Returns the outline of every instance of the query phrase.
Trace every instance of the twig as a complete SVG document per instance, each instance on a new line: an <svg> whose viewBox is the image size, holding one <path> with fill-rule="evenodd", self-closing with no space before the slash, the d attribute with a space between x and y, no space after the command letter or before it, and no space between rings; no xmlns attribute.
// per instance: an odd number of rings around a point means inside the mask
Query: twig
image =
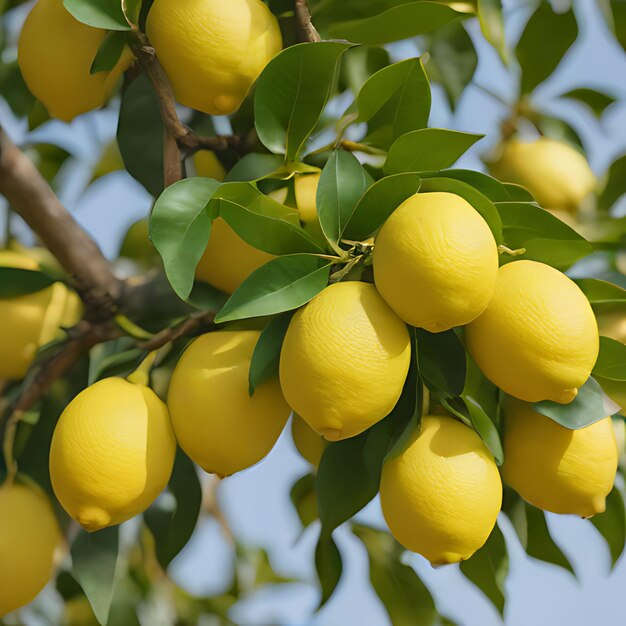
<svg viewBox="0 0 626 626"><path fill-rule="evenodd" d="M295 14L300 41L305 42L317 42L321 41L321 38L311 21L311 16L307 0L295 0Z"/></svg>
<svg viewBox="0 0 626 626"><path fill-rule="evenodd" d="M193 314L178 324L170 328L165 329L155 335L147 341L139 344L139 348L149 352L160 349L169 343L182 337L190 335L200 329L211 330L214 326L214 321L216 313L212 312L201 312Z"/></svg>
<svg viewBox="0 0 626 626"><path fill-rule="evenodd" d="M218 523L223 534L227 541L233 546L235 546L235 541L234 534L218 502L218 491L222 481L221 477L215 475L211 477L211 482L204 493L203 502L203 509L213 516Z"/></svg>

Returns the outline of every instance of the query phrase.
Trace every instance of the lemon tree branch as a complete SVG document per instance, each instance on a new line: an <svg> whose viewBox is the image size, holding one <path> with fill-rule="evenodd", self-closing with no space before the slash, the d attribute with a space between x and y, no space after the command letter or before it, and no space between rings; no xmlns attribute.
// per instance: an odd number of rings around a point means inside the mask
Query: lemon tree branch
<svg viewBox="0 0 626 626"><path fill-rule="evenodd" d="M321 41L321 37L312 23L310 11L307 0L295 0L295 15L299 33L300 41L305 42L317 42Z"/></svg>

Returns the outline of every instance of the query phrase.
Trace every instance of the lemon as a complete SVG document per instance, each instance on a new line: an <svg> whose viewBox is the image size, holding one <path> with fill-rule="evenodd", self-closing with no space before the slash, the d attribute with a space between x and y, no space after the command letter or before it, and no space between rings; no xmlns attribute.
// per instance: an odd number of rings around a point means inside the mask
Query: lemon
<svg viewBox="0 0 626 626"><path fill-rule="evenodd" d="M277 380L270 380L256 389L253 395L249 395L248 377L251 357L260 333L256 330L222 330L203 335L192 342L183 354L173 373L168 396L168 403L175 432L180 446L191 458L207 472L227 476L247 468L262 460L272 449L285 426L290 410L283 397Z"/></svg>
<svg viewBox="0 0 626 626"><path fill-rule="evenodd" d="M99 381L82 391L66 408L59 419L53 436L50 453L50 473L55 494L69 515L90 532L123 522L144 511L156 498L167 485L173 466L176 443L166 406L150 388L113 377Z"/></svg>
<svg viewBox="0 0 626 626"><path fill-rule="evenodd" d="M481 369L490 380L508 394L529 402L549 400L565 404L572 401L588 378L598 356L599 344L597 324L589 302L577 285L561 272L545 264L527 260L508 263L499 269L493 297L486 311L466 328L467 347Z"/></svg>
<svg viewBox="0 0 626 626"><path fill-rule="evenodd" d="M251 273L275 257L265 252L255 248L239 237L231 227L221 218L217 218L213 222L207 247L197 266L195 275L198 280L205 282L222 291L229 293L233 293Z"/></svg>
<svg viewBox="0 0 626 626"><path fill-rule="evenodd" d="M28 604L37 596L51 578L55 563L55 552L62 544L61 533L51 505L44 493L37 488L16 483L10 484L0 485L0 618L11 612Z"/></svg>
<svg viewBox="0 0 626 626"><path fill-rule="evenodd" d="M610 311L604 312L597 314L597 319L600 335L606 336L622 343L626 343L626 311L622 310Z"/></svg>
<svg viewBox="0 0 626 626"><path fill-rule="evenodd" d="M316 195L321 173L315 173L311 174L296 174L294 182L294 188L296 203L299 213L301 221L305 224L313 223L317 222L318 218L316 203Z"/></svg>
<svg viewBox="0 0 626 626"><path fill-rule="evenodd" d="M502 485L496 464L485 445L474 431L450 417L431 415L422 418L421 429L412 436L403 452L384 463L380 491L383 514L392 534L406 548L422 555L434 565L458 562L467 559L486 542L495 524L502 500Z"/></svg>
<svg viewBox="0 0 626 626"><path fill-rule="evenodd" d="M280 381L287 402L315 431L329 440L339 440L357 435L383 418L392 410L399 398L407 375L410 358L410 340L407 328L380 296L373 285L361 282L345 282L334 284L326 288L309 303L295 313L287 330L280 357Z"/></svg>
<svg viewBox="0 0 626 626"><path fill-rule="evenodd" d="M498 160L490 166L492 173L501 180L522 185L528 189L542 207L553 210L576 211L587 196L595 189L596 179L586 160L577 150L565 143L542 137L533 141L525 142L515 139L508 140L503 146Z"/></svg>
<svg viewBox="0 0 626 626"><path fill-rule="evenodd" d="M198 176L211 178L220 182L223 182L226 176L226 170L213 151L202 150L195 153L193 157L193 162Z"/></svg>
<svg viewBox="0 0 626 626"><path fill-rule="evenodd" d="M315 432L303 419L294 414L292 421L292 437L296 448L302 457L312 465L317 468L327 444L326 440Z"/></svg>
<svg viewBox="0 0 626 626"><path fill-rule="evenodd" d="M588 517L605 510L605 498L612 488L618 464L618 451L611 418L607 417L580 430L571 430L534 411L530 404L509 398L505 404L504 452L503 479L526 500L535 506L554 513L571 514Z"/></svg>
<svg viewBox="0 0 626 626"><path fill-rule="evenodd" d="M382 226L375 240L373 264L376 287L384 299L405 322L432 332L439 332L471 322L486 309L493 292L498 266L498 254L496 242L486 222L466 200L454 194L443 192L415 194L397 208Z"/></svg>
<svg viewBox="0 0 626 626"><path fill-rule="evenodd" d="M68 122L77 116L105 104L121 74L131 63L132 55L126 50L113 70L90 75L90 67L108 31L87 26L75 19L65 8L62 0L38 0L26 19L20 35L18 47L18 62L25 81L32 94L44 104L52 117Z"/></svg>
<svg viewBox="0 0 626 626"><path fill-rule="evenodd" d="M172 83L177 100L182 104L211 115L227 115L238 109L250 88L268 62L282 50L282 40L278 21L262 0L156 0L149 12L147 23L147 34L155 48L159 59Z"/></svg>
<svg viewBox="0 0 626 626"><path fill-rule="evenodd" d="M56 283L40 291L13 298L0 299L0 326L3 330L0 346L0 378L15 379L23 378L32 362L38 349L55 338L59 334L60 328L73 326L79 319L81 306L77 295L69 290L61 283ZM0 254L0 266L31 270L36 270L40 267L35 259L25 254L4 250Z"/></svg>

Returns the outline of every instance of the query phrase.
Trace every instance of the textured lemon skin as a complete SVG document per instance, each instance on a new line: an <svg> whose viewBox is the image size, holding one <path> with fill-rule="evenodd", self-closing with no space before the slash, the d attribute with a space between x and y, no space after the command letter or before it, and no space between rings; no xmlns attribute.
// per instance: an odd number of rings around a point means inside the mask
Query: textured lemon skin
<svg viewBox="0 0 626 626"><path fill-rule="evenodd" d="M316 468L318 467L323 453L327 445L326 440L315 432L303 419L294 414L291 427L292 437L297 450L303 458Z"/></svg>
<svg viewBox="0 0 626 626"><path fill-rule="evenodd" d="M123 379L114 377L101 380L81 392L66 408L60 418L53 436L50 453L50 470L52 483L56 496L69 515L90 532L124 522L147 509L167 485L172 471L176 444L167 408L149 387L133 384Z"/></svg>
<svg viewBox="0 0 626 626"><path fill-rule="evenodd" d="M130 65L133 56L126 50L113 70L90 75L90 67L107 31L88 26L75 19L63 6L63 0L38 0L25 21L18 44L18 62L25 81L30 90L46 107L52 117L68 122L77 116L105 104L122 72Z"/></svg>
<svg viewBox="0 0 626 626"><path fill-rule="evenodd" d="M387 220L376 237L373 258L373 265L376 286L385 300L405 322L432 332L439 332L469 323L483 312L492 296L498 267L498 255L496 242L486 222L466 200L454 194L443 192L415 194L397 208Z"/></svg>
<svg viewBox="0 0 626 626"><path fill-rule="evenodd" d="M553 210L576 211L586 196L592 192L596 185L596 179L584 157L577 151L565 143L543 137L530 142L524 142L513 139L504 144L499 159L491 165L491 171L498 178L504 181L519 184L527 188L542 207Z"/></svg>
<svg viewBox="0 0 626 626"><path fill-rule="evenodd" d="M239 237L231 227L221 218L213 220L211 232L206 250L200 260L195 273L196 278L226 293L233 293L251 273L274 258L274 256L255 248Z"/></svg>
<svg viewBox="0 0 626 626"><path fill-rule="evenodd" d="M53 573L55 552L61 545L61 534L51 505L44 493L33 487L14 483L13 485L0 485L0 618L13 611L30 603L46 585Z"/></svg>
<svg viewBox="0 0 626 626"><path fill-rule="evenodd" d="M268 62L282 50L282 40L278 21L262 0L156 0L149 12L147 23L147 34L155 48L159 59L172 83L177 100L182 104L211 115L224 115L232 113L240 106L251 86Z"/></svg>
<svg viewBox="0 0 626 626"><path fill-rule="evenodd" d="M61 326L68 327L74 325L80 317L80 304L76 295L68 290L62 283L55 283L49 287L34 293L8 299L0 299L0 329L2 329L2 338L0 342L0 378L9 379L20 379L24 377L39 348L55 338ZM0 254L0 266L34 270L38 269L38 264L35 259L20 253L4 250Z"/></svg>
<svg viewBox="0 0 626 626"><path fill-rule="evenodd" d="M270 380L256 389L253 396L249 395L248 377L251 357L260 333L255 330L225 330L206 334L198 338L186 349L178 363L173 374L168 395L168 403L175 432L180 446L191 458L207 472L227 476L247 468L262 460L272 449L285 426L290 412L277 380Z"/></svg>
<svg viewBox="0 0 626 626"><path fill-rule="evenodd" d="M490 380L508 394L529 402L549 400L565 404L573 400L578 390L587 380L596 361L599 348L598 328L591 306L579 287L561 272L545 264L527 260L508 263L499 269L493 297L488 307L480 317L466 327L467 347L481 369Z"/></svg>
<svg viewBox="0 0 626 626"><path fill-rule="evenodd" d="M413 435L404 451L384 463L380 491L383 514L392 534L406 548L422 555L434 565L458 562L467 559L486 542L495 524L502 500L502 484L494 459L478 436L472 429L449 417L433 415L422 418L421 430Z"/></svg>
<svg viewBox="0 0 626 626"><path fill-rule="evenodd" d="M575 514L586 518L605 510L605 498L612 489L618 464L618 450L611 419L608 417L580 430L570 430L533 410L532 405L509 397L505 405L504 452L503 479L531 504L547 511L560 514Z"/></svg>
<svg viewBox="0 0 626 626"><path fill-rule="evenodd" d="M380 296L373 285L360 282L342 282L327 287L308 304L296 312L289 325L282 348L280 362L280 381L287 402L316 432L329 440L337 440L355 436L386 416L399 399L408 370L410 358L410 342L407 328Z"/></svg>

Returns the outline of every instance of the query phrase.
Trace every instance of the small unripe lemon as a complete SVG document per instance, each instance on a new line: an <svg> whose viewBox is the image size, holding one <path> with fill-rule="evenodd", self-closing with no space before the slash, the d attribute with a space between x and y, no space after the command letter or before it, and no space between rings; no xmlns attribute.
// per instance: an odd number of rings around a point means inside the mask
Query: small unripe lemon
<svg viewBox="0 0 626 626"><path fill-rule="evenodd" d="M578 286L564 274L547 265L533 261L523 260L510 263L499 268L493 299L483 314L465 328L468 349L480 368L490 380L508 394L529 402L548 400L566 404L576 397L578 390L589 377L598 355L599 343L597 324L589 302Z"/></svg>
<svg viewBox="0 0 626 626"><path fill-rule="evenodd" d="M119 256L135 261L137 263L150 267L159 264L160 257L149 236L149 220L146 218L142 218L130 225L125 235L120 248Z"/></svg>
<svg viewBox="0 0 626 626"><path fill-rule="evenodd" d="M397 208L382 226L376 238L373 256L373 264L376 286L384 299L405 322L432 332L440 332L472 321L486 309L493 292L498 266L498 253L495 240L486 222L466 200L454 194L443 192L415 194Z"/></svg>
<svg viewBox="0 0 626 626"><path fill-rule="evenodd" d="M38 349L55 338L59 332L60 328L73 326L79 320L81 307L78 296L61 283L55 283L49 287L36 292L14 298L0 299L0 326L3 330L0 346L0 378L13 379L23 378L32 362ZM36 260L25 254L4 250L0 252L0 266L31 270L37 270L39 266Z"/></svg>
<svg viewBox="0 0 626 626"><path fill-rule="evenodd" d="M223 330L206 334L194 340L182 355L173 373L168 396L168 403L176 436L182 449L207 472L227 476L247 468L262 460L272 449L286 424L290 410L282 395L278 381L270 380L255 389L254 394L250 397L248 378L251 358L260 332L255 330Z"/></svg>
<svg viewBox="0 0 626 626"><path fill-rule="evenodd" d="M218 181L223 182L226 176L226 170L213 151L202 150L195 153L193 157L193 162L198 176L210 178Z"/></svg>
<svg viewBox="0 0 626 626"><path fill-rule="evenodd" d="M410 357L410 340L407 328L380 296L373 285L354 281L334 284L326 288L309 303L294 314L287 331L280 356L280 381L287 402L316 432L330 440L337 440L355 436L385 417L392 409L399 398L408 372Z"/></svg>
<svg viewBox="0 0 626 626"><path fill-rule="evenodd" d="M274 258L274 256L255 248L239 237L231 227L221 218L217 218L213 222L207 247L197 266L195 275L198 280L205 282L222 291L229 293L233 293L251 273Z"/></svg>
<svg viewBox="0 0 626 626"><path fill-rule="evenodd" d="M524 142L514 138L504 143L499 159L490 166L493 174L503 181L518 184L527 188L542 207L553 210L576 211L584 200L596 187L596 179L583 155L567 144L544 137L532 141Z"/></svg>
<svg viewBox="0 0 626 626"><path fill-rule="evenodd" d="M66 407L57 424L50 449L50 471L53 488L58 499L70 516L90 532L124 522L147 509L167 485L173 466L176 444L167 408L150 388L113 377L102 380L86 388Z"/></svg>
<svg viewBox="0 0 626 626"><path fill-rule="evenodd" d="M230 115L238 108L264 67L282 48L282 38L277 19L262 0L155 0L147 19L147 33L173 86L176 98L182 104L211 115Z"/></svg>
<svg viewBox="0 0 626 626"><path fill-rule="evenodd" d="M21 31L18 47L18 61L22 75L32 94L44 104L52 117L68 122L78 115L99 107L105 104L122 72L130 65L133 56L126 50L113 70L90 74L90 68L103 40L107 34L106 30L91 27L76 20L65 8L62 0L38 0L29 14Z"/></svg>
<svg viewBox="0 0 626 626"><path fill-rule="evenodd" d="M323 453L327 445L327 441L319 435L300 417L294 414L292 420L292 437L297 450L303 458L316 468L318 467Z"/></svg>
<svg viewBox="0 0 626 626"><path fill-rule="evenodd" d="M532 405L509 397L505 403L503 479L526 500L535 506L554 513L571 514L588 517L605 510L605 498L612 488L618 464L618 452L611 419L608 417L579 430L570 430L533 410Z"/></svg>
<svg viewBox="0 0 626 626"><path fill-rule="evenodd" d="M433 415L422 418L421 429L412 436L403 452L384 463L380 491L383 514L392 534L406 548L422 555L434 565L458 562L467 559L486 542L495 524L502 500L502 485L495 461L475 431L450 417Z"/></svg>
<svg viewBox="0 0 626 626"><path fill-rule="evenodd" d="M16 483L10 484L0 485L0 618L11 612L28 604L37 596L51 578L55 562L55 553L62 543L61 533L51 504L43 492L37 488Z"/></svg>

